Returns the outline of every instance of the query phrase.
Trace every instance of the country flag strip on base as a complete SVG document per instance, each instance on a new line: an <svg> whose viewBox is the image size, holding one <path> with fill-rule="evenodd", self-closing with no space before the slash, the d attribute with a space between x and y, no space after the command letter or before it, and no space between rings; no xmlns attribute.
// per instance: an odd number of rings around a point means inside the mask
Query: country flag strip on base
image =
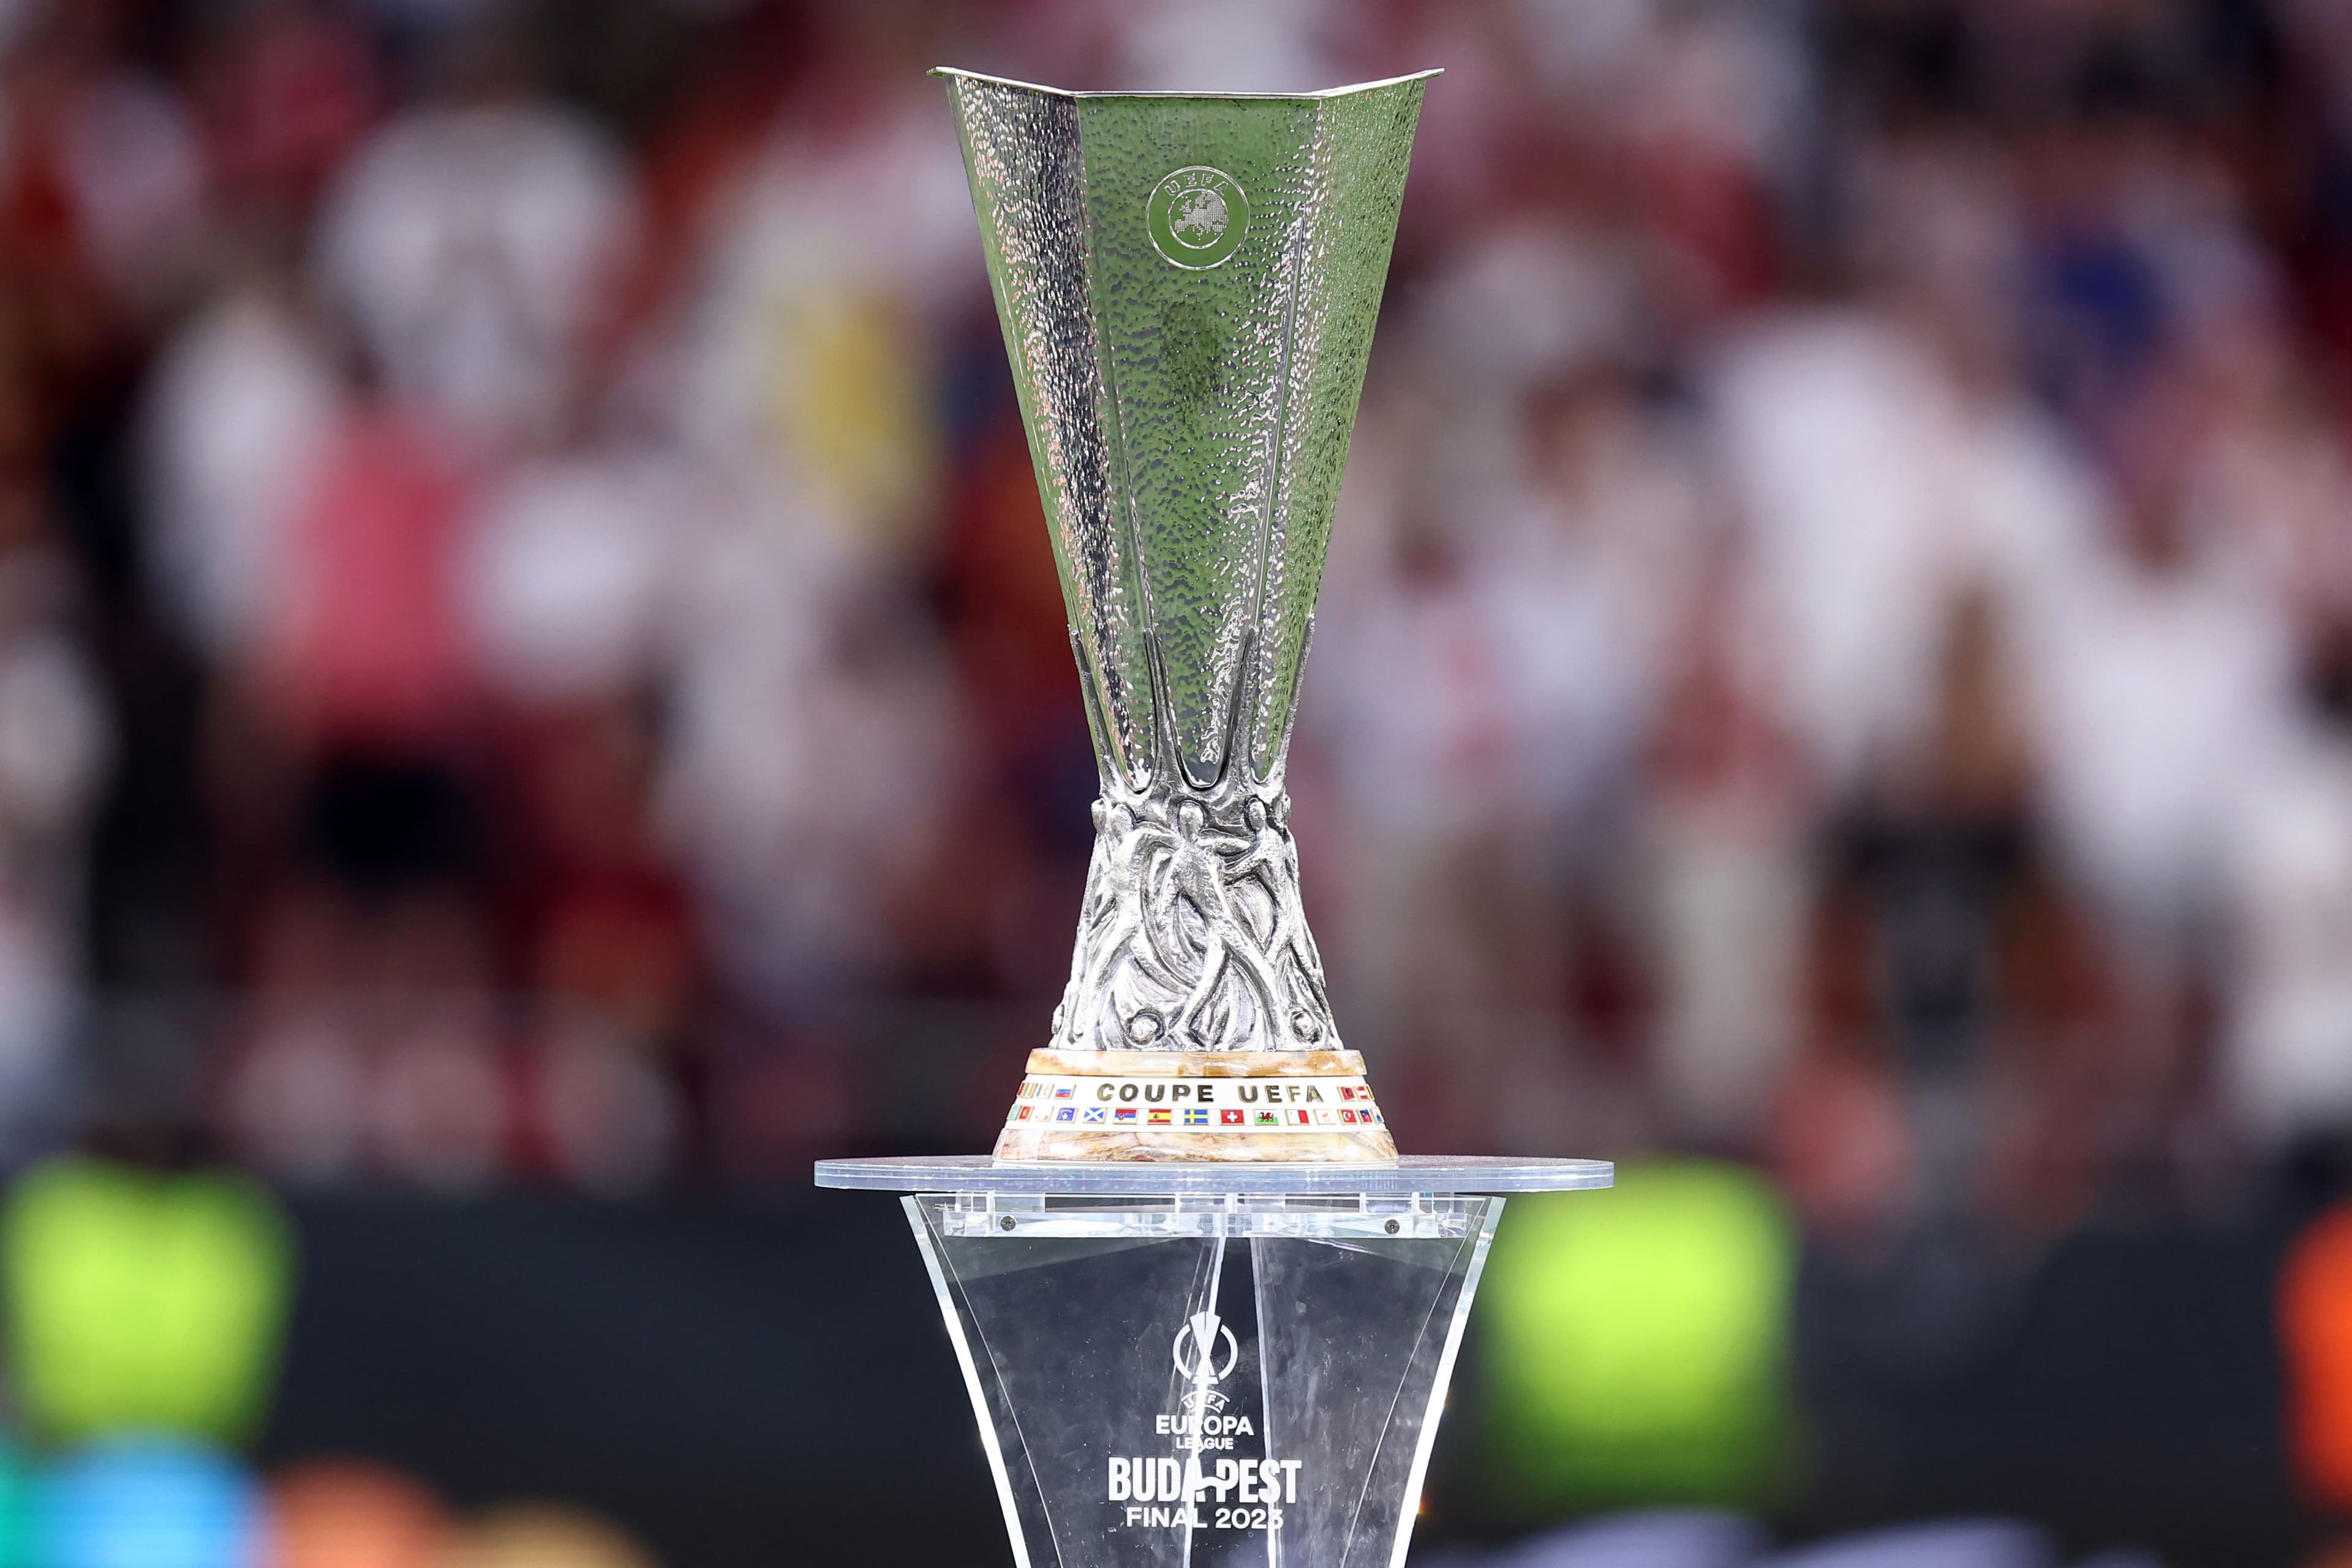
<svg viewBox="0 0 2352 1568"><path fill-rule="evenodd" d="M1237 1131L1346 1132L1385 1123L1362 1077L1239 1078L1180 1078L1132 1075L1096 1077L1032 1075L1026 1079L1007 1116L1008 1123L1049 1120L1063 1124L1137 1127L1179 1131L1230 1133Z"/></svg>

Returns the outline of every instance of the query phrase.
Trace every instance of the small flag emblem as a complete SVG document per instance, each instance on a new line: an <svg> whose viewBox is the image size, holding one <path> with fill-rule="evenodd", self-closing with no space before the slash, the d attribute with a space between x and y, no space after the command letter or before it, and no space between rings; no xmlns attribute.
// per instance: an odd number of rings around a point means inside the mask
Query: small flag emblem
<svg viewBox="0 0 2352 1568"><path fill-rule="evenodd" d="M1187 1108L1183 1114L1183 1124L1189 1126L1204 1126L1210 1123L1210 1113L1206 1108Z"/></svg>
<svg viewBox="0 0 2352 1568"><path fill-rule="evenodd" d="M1164 1108L1156 1108L1149 1110L1146 1119L1148 1123L1157 1125L1166 1125L1171 1123L1172 1118L1171 1110Z"/></svg>
<svg viewBox="0 0 2352 1568"><path fill-rule="evenodd" d="M1314 1110L1313 1114L1315 1121L1318 1125L1336 1125L1338 1121L1337 1113L1327 1108L1318 1108Z"/></svg>
<svg viewBox="0 0 2352 1568"><path fill-rule="evenodd" d="M1358 1098L1358 1090L1352 1087L1343 1086L1339 1089L1339 1097L1343 1101L1351 1101Z"/></svg>
<svg viewBox="0 0 2352 1568"><path fill-rule="evenodd" d="M1118 1122L1134 1122L1137 1119L1137 1111L1132 1108L1120 1108L1115 1111L1114 1120Z"/></svg>
<svg viewBox="0 0 2352 1568"><path fill-rule="evenodd" d="M1308 1125L1311 1121L1310 1113L1305 1109L1288 1110L1286 1115L1289 1123L1297 1125Z"/></svg>
<svg viewBox="0 0 2352 1568"><path fill-rule="evenodd" d="M1034 1108L1027 1105L1022 1105L1017 1110L1014 1120L1026 1121L1031 1119Z"/></svg>
<svg viewBox="0 0 2352 1568"><path fill-rule="evenodd" d="M1072 1122L1076 1118L1076 1110L1074 1107L1062 1107L1055 1113L1055 1120L1058 1122Z"/></svg>
<svg viewBox="0 0 2352 1568"><path fill-rule="evenodd" d="M1244 1112L1235 1108L1220 1110L1220 1122L1224 1125L1242 1125L1245 1119Z"/></svg>
<svg viewBox="0 0 2352 1568"><path fill-rule="evenodd" d="M1074 1085L1063 1085L1054 1089L1054 1098L1060 1100L1068 1100L1074 1098L1075 1089Z"/></svg>
<svg viewBox="0 0 2352 1568"><path fill-rule="evenodd" d="M1339 1113L1342 1122L1346 1124L1354 1124L1358 1122L1358 1112L1353 1109L1342 1109Z"/></svg>
<svg viewBox="0 0 2352 1568"><path fill-rule="evenodd" d="M1104 1107L1086 1107L1081 1121L1089 1123L1100 1123L1108 1120Z"/></svg>
<svg viewBox="0 0 2352 1568"><path fill-rule="evenodd" d="M1255 1116L1255 1124L1261 1126L1279 1126L1280 1119L1276 1112L1270 1110L1259 1110Z"/></svg>

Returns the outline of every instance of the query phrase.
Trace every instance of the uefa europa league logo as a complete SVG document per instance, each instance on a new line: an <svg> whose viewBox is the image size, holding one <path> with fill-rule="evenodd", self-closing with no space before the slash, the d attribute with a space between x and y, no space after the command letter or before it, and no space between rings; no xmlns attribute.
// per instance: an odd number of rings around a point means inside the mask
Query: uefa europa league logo
<svg viewBox="0 0 2352 1568"><path fill-rule="evenodd" d="M1204 1385L1217 1384L1231 1373L1238 1356L1237 1343L1231 1329L1223 1325L1217 1313L1204 1310L1192 1315L1180 1328L1173 1342L1172 1354L1177 1372L1189 1383ZM1216 1364L1216 1355L1221 1343L1223 1353L1223 1365Z"/></svg>

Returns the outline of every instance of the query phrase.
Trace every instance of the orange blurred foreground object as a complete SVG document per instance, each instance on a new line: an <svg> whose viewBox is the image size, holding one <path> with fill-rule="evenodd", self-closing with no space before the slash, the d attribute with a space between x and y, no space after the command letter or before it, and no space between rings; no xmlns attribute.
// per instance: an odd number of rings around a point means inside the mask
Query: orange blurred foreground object
<svg viewBox="0 0 2352 1568"><path fill-rule="evenodd" d="M285 1473L272 1488L275 1545L274 1568L440 1568L447 1560L453 1526L441 1502L421 1484L389 1469L354 1463L321 1462L303 1466Z"/></svg>
<svg viewBox="0 0 2352 1568"><path fill-rule="evenodd" d="M446 1561L448 1568L658 1568L656 1560L640 1545L609 1523L583 1511L545 1505L524 1505L496 1510L460 1533Z"/></svg>
<svg viewBox="0 0 2352 1568"><path fill-rule="evenodd" d="M2291 1247L2281 1278L2278 1307L2280 1333L2286 1374L2290 1448L2298 1479L2312 1500L2337 1510L2352 1510L2352 1205L2334 1209L2314 1223Z"/></svg>

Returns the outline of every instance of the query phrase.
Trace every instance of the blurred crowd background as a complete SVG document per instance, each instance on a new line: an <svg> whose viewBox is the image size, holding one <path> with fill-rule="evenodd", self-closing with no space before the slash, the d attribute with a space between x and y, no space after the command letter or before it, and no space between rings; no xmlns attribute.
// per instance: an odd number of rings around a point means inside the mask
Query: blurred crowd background
<svg viewBox="0 0 2352 1568"><path fill-rule="evenodd" d="M2352 1128L2352 6L2326 0L89 0L0 2L0 1162L14 1172L4 1248L16 1429L68 1496L86 1464L235 1490L237 1443L278 1465L370 1441L336 1355L392 1354L365 1314L468 1289L438 1226L622 1225L627 1244L549 1300L585 1321L627 1256L634 1347L688 1334L665 1216L801 1203L812 1155L984 1149L1066 973L1096 784L1053 569L937 62L1070 86L1297 90L1444 66L1429 93L1328 571L1291 774L1307 899L1347 1043L1366 1052L1407 1151L1603 1155L1630 1163L1620 1196L1507 1221L1475 1391L1431 1533L1466 1543L1617 1503L1706 1503L1824 1531L1929 1509L2030 1515L2077 1549L2138 1542L2174 1565L2320 1563L2351 1485ZM161 1345L190 1322L238 1350L226 1405L175 1405ZM2054 1563L2032 1531L1998 1529L1876 1556L1853 1563ZM1702 1554L1543 1559L1651 1568L1744 1562L1762 1547L1712 1514L1659 1526ZM374 1447L465 1489L485 1450L394 1422ZM415 1527L439 1505L387 1473L296 1472ZM577 1519L522 1516L601 1564L631 1549ZM833 1262L802 1237L793 1288L835 1291ZM286 1311L295 1322L284 1410L268 1397ZM187 1226L184 1281L141 1264ZM908 1561L997 1562L968 1539Z"/></svg>

